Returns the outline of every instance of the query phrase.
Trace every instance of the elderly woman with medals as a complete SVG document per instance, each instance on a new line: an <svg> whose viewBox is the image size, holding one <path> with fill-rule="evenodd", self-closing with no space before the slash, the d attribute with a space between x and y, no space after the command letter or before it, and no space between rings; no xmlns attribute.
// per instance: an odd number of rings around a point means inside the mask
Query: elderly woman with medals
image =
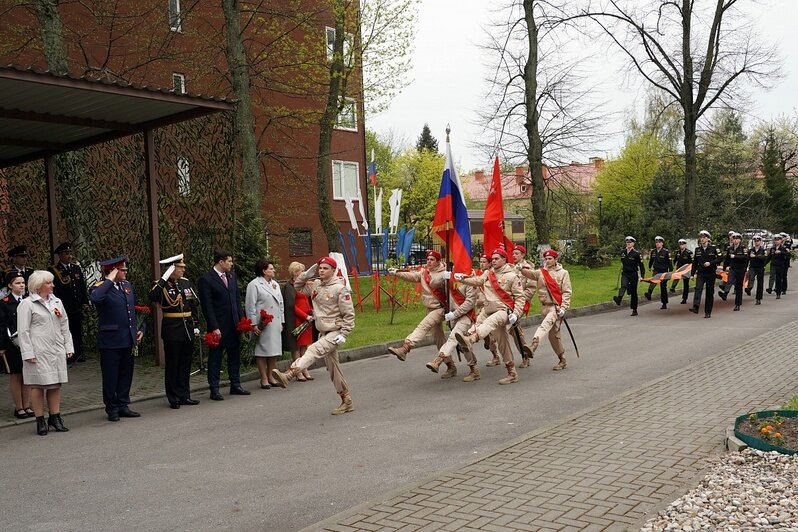
<svg viewBox="0 0 798 532"><path fill-rule="evenodd" d="M184 277L186 266L183 253L160 261L167 269L149 292L149 300L159 304L162 310L161 337L163 341L165 357L165 365L164 382L167 399L171 409L179 409L181 405L197 405L200 401L191 399L189 381L193 352L194 340L199 334L198 324L196 314L198 300L189 280Z"/></svg>

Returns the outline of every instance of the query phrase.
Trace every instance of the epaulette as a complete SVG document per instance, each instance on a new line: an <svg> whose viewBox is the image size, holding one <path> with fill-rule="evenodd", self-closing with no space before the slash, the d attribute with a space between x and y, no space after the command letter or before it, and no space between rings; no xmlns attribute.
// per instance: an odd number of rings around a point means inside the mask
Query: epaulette
<svg viewBox="0 0 798 532"><path fill-rule="evenodd" d="M104 282L104 280L99 280L95 283L94 287L98 287L102 285Z"/></svg>

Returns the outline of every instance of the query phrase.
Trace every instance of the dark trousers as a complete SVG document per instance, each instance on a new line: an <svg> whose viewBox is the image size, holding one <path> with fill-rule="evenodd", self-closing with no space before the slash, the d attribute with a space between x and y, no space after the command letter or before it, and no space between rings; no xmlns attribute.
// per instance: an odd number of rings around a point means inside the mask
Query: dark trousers
<svg viewBox="0 0 798 532"><path fill-rule="evenodd" d="M727 294L732 290L733 286L735 290L735 295L742 288L742 283L739 283L740 287L738 289L738 278L744 278L745 270L741 270L729 269L727 273L727 281L720 286L720 290Z"/></svg>
<svg viewBox="0 0 798 532"><path fill-rule="evenodd" d="M638 292L637 294L638 276L637 271L633 272L622 272L620 291L619 290L618 298L623 298L625 292L628 292L630 296L630 307L632 310L636 310L638 306Z"/></svg>
<svg viewBox="0 0 798 532"><path fill-rule="evenodd" d="M82 346L82 311L80 309L67 312L69 322L69 329L72 337L74 350L74 357L69 361L72 362L85 358Z"/></svg>
<svg viewBox="0 0 798 532"><path fill-rule="evenodd" d="M100 364L102 376L103 400L106 412L111 415L127 408L130 403L130 390L132 382L134 366L134 358L132 354L132 347L117 349L100 349Z"/></svg>
<svg viewBox="0 0 798 532"><path fill-rule="evenodd" d="M170 404L175 404L190 398L190 389L189 382L193 350L193 342L189 340L183 341L176 341L164 340L165 364L164 382L167 399Z"/></svg>
<svg viewBox="0 0 798 532"><path fill-rule="evenodd" d="M209 387L211 392L218 392L219 390L221 364L223 348L209 350L208 353L207 374ZM227 356L227 366L231 389L232 388L240 387L240 344L226 348Z"/></svg>
<svg viewBox="0 0 798 532"><path fill-rule="evenodd" d="M690 283L690 278L682 278L681 281L683 284L682 301L686 301L688 298ZM671 291L675 291L676 288L680 280L676 279L678 280L672 282Z"/></svg>
<svg viewBox="0 0 798 532"><path fill-rule="evenodd" d="M742 304L743 294L743 287L745 279L745 270L733 270L729 270L727 292L731 290L732 282L735 290L735 306L739 306Z"/></svg>
<svg viewBox="0 0 798 532"><path fill-rule="evenodd" d="M784 279L786 271L784 265L774 265L771 269L775 282L775 291L777 295L781 294L781 293L786 291L785 284L785 279Z"/></svg>
<svg viewBox="0 0 798 532"><path fill-rule="evenodd" d="M666 280L659 283L660 291L660 299L662 304L668 304L667 280ZM648 295L652 294L654 290L657 285L651 284L648 289ZM665 273L656 271L652 273L655 275Z"/></svg>
<svg viewBox="0 0 798 532"><path fill-rule="evenodd" d="M763 296L764 286L764 267L760 268L750 268L748 272L748 290L751 291L755 280L757 285L756 289L755 300L761 300Z"/></svg>
<svg viewBox="0 0 798 532"><path fill-rule="evenodd" d="M698 275L696 279L695 291L694 295L693 306L696 310L699 309L702 292L705 292L705 314L710 315L711 314L714 302L714 288L716 276L712 273L711 276Z"/></svg>
<svg viewBox="0 0 798 532"><path fill-rule="evenodd" d="M788 271L790 267L790 261L787 261L784 266L783 270L782 279L782 293L786 293L787 289L788 281Z"/></svg>

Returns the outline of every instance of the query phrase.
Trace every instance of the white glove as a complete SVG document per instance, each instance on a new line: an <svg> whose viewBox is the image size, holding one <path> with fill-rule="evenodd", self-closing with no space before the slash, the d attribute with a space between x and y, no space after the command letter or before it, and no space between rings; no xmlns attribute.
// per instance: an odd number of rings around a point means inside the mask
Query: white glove
<svg viewBox="0 0 798 532"><path fill-rule="evenodd" d="M387 271L389 275L396 275L397 271L399 271L395 268L388 268Z"/></svg>
<svg viewBox="0 0 798 532"><path fill-rule="evenodd" d="M200 329L198 328L194 328L193 331L195 337L198 337L200 334Z"/></svg>
<svg viewBox="0 0 798 532"><path fill-rule="evenodd" d="M565 309L560 308L560 309L557 310L557 316L560 318L564 318L566 313Z"/></svg>
<svg viewBox="0 0 798 532"><path fill-rule="evenodd" d="M312 314L311 314L305 319L308 321L313 321L315 318L316 317Z"/></svg>
<svg viewBox="0 0 798 532"><path fill-rule="evenodd" d="M315 276L316 274L317 268L317 264L314 263L311 267L307 269L305 274L307 278L311 278Z"/></svg>
<svg viewBox="0 0 798 532"><path fill-rule="evenodd" d="M516 322L518 318L514 313L510 313L508 316L508 320L510 325L514 325Z"/></svg>
<svg viewBox="0 0 798 532"><path fill-rule="evenodd" d="M340 345L346 342L346 338L342 335L340 334L335 337L334 342L336 345Z"/></svg>
<svg viewBox="0 0 798 532"><path fill-rule="evenodd" d="M456 281L462 281L466 276L465 274L461 273L455 273L453 276Z"/></svg>
<svg viewBox="0 0 798 532"><path fill-rule="evenodd" d="M445 280L450 280L452 276L452 273L448 271L445 271L442 275Z"/></svg>
<svg viewBox="0 0 798 532"><path fill-rule="evenodd" d="M447 313L446 313L444 317L445 321L451 321L454 319L455 315L456 314L452 311L451 311Z"/></svg>
<svg viewBox="0 0 798 532"><path fill-rule="evenodd" d="M173 272L174 272L175 268L174 264L173 264L169 266L169 267L162 276L161 279L165 281L167 281L170 277Z"/></svg>

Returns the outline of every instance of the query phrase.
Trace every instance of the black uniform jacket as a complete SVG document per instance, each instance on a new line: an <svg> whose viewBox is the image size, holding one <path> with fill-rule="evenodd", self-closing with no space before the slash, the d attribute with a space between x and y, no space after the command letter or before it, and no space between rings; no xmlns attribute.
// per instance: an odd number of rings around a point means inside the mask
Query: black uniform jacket
<svg viewBox="0 0 798 532"><path fill-rule="evenodd" d="M674 252L673 260L675 268L679 269L678 268L687 264L691 264L693 261L693 252L686 248L683 250L678 250Z"/></svg>
<svg viewBox="0 0 798 532"><path fill-rule="evenodd" d="M163 340L172 341L194 341L194 328L198 326L196 315L198 304L198 300L189 280L181 277L175 281L159 279L149 293L149 300L160 304L163 314L161 336Z"/></svg>
<svg viewBox="0 0 798 532"><path fill-rule="evenodd" d="M764 246L760 246L759 249L753 247L748 250L749 262L750 268L764 268L766 264L770 261L770 258L765 250Z"/></svg>
<svg viewBox="0 0 798 532"><path fill-rule="evenodd" d="M748 249L742 245L737 246L729 246L727 249L723 264L724 268L731 267L732 270L743 271L747 268L749 259L748 254Z"/></svg>
<svg viewBox="0 0 798 532"><path fill-rule="evenodd" d="M645 272L641 253L636 249L627 250L625 247L621 253L622 270L626 273L636 273L639 268L640 277L644 276Z"/></svg>
<svg viewBox="0 0 798 532"><path fill-rule="evenodd" d="M663 247L662 249L658 250L655 248L650 251L649 268L655 273L661 273L669 271L672 271L672 269L669 250Z"/></svg>
<svg viewBox="0 0 798 532"><path fill-rule="evenodd" d="M706 277L710 277L714 278L716 274L716 267L721 262L722 257L717 247L713 244L708 244L706 249L700 246L696 248L694 252L693 267L691 271L693 276L696 274ZM703 265L708 262L709 266L705 266Z"/></svg>
<svg viewBox="0 0 798 532"><path fill-rule="evenodd" d="M82 270L78 265L74 264L64 265L60 263L47 269L54 274L54 295L61 300L67 313L70 314L80 310L83 305L88 303L87 289Z"/></svg>

